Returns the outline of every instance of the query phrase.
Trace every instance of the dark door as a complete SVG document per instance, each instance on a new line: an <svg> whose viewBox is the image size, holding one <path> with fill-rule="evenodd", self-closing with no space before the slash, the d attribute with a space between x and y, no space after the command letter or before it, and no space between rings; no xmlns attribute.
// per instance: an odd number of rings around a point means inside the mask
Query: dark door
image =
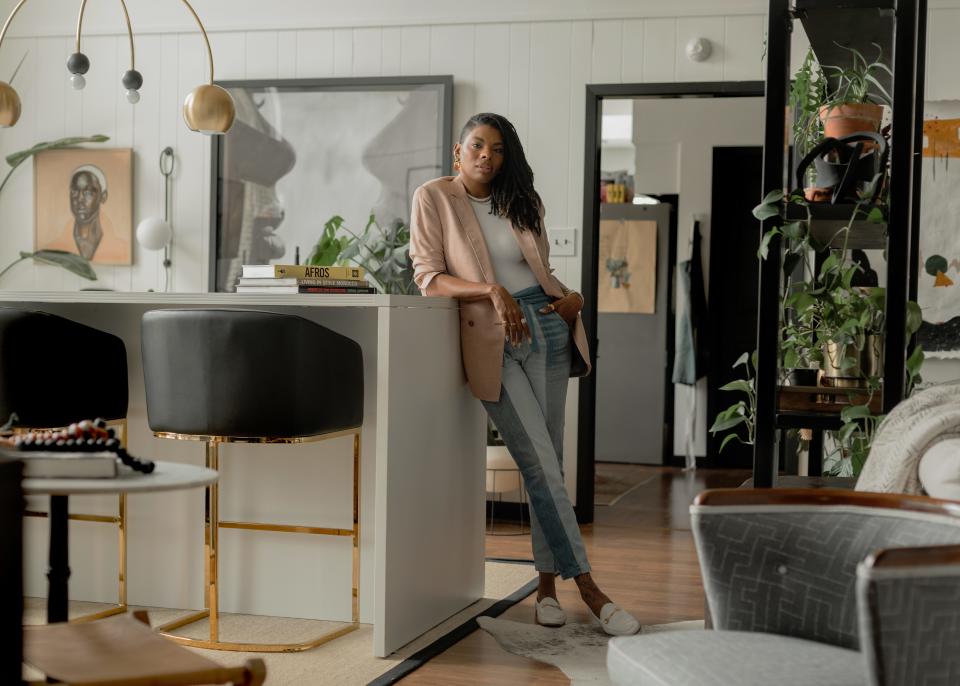
<svg viewBox="0 0 960 686"><path fill-rule="evenodd" d="M752 352L756 348L759 223L752 215L752 209L761 199L762 147L714 147L713 152L711 218L709 241L709 274L707 337L705 344L709 352L707 410L708 429L718 412L743 397L740 393L720 391L721 386L742 375L744 368L732 369L732 365L745 352ZM749 468L752 464L752 448L732 440L720 454L719 449L723 436L708 434L708 464L712 466Z"/></svg>

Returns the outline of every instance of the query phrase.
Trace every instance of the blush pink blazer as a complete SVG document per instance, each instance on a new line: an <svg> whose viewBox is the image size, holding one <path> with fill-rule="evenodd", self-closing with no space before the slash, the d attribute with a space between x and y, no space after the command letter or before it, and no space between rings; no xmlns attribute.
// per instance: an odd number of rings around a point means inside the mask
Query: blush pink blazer
<svg viewBox="0 0 960 686"><path fill-rule="evenodd" d="M410 254L416 283L423 293L435 276L444 273L472 282L496 283L496 278L481 227L461 181L456 177L441 177L423 185L414 192L411 222ZM482 400L499 401L505 332L490 299L460 300L461 350L466 377L473 394ZM511 227L524 257L546 294L555 298L563 297L563 286L553 274L549 264L549 246L545 230L539 235ZM576 350L572 352L582 357L587 374L590 370L590 356L584 327L579 314L572 334Z"/></svg>

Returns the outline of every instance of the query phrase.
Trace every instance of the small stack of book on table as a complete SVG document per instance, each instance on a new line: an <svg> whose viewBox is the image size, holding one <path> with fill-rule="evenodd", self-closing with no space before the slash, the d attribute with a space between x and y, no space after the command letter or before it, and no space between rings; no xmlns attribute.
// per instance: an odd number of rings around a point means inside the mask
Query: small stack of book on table
<svg viewBox="0 0 960 686"><path fill-rule="evenodd" d="M81 452L17 451L9 449L0 449L0 460L8 459L21 460L24 466L23 478L114 478L118 476L118 461L115 453L107 451L99 452Z"/></svg>
<svg viewBox="0 0 960 686"><path fill-rule="evenodd" d="M378 292L365 278L365 271L359 267L300 265L267 264L269 265L243 265L242 275L237 282L236 293L272 293L357 294L374 294Z"/></svg>

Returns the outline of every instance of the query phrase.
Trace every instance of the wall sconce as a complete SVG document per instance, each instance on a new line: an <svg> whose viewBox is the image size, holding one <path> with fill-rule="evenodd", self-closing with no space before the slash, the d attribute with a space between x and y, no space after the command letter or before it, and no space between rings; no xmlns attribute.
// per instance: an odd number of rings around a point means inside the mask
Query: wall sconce
<svg viewBox="0 0 960 686"><path fill-rule="evenodd" d="M710 40L705 38L694 38L689 41L685 48L685 54L692 62L702 62L708 59L712 53L712 44Z"/></svg>
<svg viewBox="0 0 960 686"><path fill-rule="evenodd" d="M183 107L184 119L189 129L206 134L223 134L229 130L235 117L235 106L232 98L226 90L214 84L214 63L209 40L201 20L188 0L181 0L194 18L202 34L207 50L210 78L208 83L199 86L188 94ZM89 59L81 51L81 37L83 18L87 0L81 0L77 23L75 52L68 58L67 67L71 75L70 82L74 89L83 89L86 83L85 75L90 67ZM122 75L122 83L128 101L133 105L140 100L139 90L143 82L142 75L135 69L135 54L132 28L125 1L120 0L125 20L130 46L130 68ZM16 124L21 112L21 101L16 91L10 84L0 81L0 127L10 127ZM20 0L8 16L0 32L0 45L12 20L27 0Z"/></svg>
<svg viewBox="0 0 960 686"><path fill-rule="evenodd" d="M170 177L173 171L174 163L174 153L172 148L168 146L161 152L159 162L161 173L164 177L165 202L163 218L152 216L141 221L137 226L136 237L141 246L152 251L163 249L164 253L163 265L165 273L164 293L169 290L171 260L169 253L169 248L172 237L172 228L169 222L169 216L171 209L171 192Z"/></svg>

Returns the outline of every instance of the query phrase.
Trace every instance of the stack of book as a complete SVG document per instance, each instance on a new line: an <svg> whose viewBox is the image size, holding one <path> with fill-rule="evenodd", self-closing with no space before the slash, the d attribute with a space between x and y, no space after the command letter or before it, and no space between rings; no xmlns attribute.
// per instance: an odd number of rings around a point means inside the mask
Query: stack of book
<svg viewBox="0 0 960 686"><path fill-rule="evenodd" d="M22 460L24 467L23 474L24 478L115 478L118 474L116 453L106 451L100 452L80 452L20 451L0 449L0 459L11 459Z"/></svg>
<svg viewBox="0 0 960 686"><path fill-rule="evenodd" d="M237 293L305 293L328 294L374 294L378 292L365 278L364 269L357 267L298 265L270 264L266 265L243 265L242 275L239 279L236 289Z"/></svg>

